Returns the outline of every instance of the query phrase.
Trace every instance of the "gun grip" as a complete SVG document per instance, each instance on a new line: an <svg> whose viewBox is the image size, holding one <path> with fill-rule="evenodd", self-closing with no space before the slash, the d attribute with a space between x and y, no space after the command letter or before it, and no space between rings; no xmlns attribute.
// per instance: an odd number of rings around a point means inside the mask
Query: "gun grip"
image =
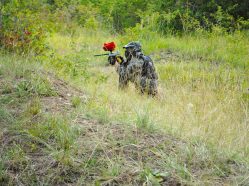
<svg viewBox="0 0 249 186"><path fill-rule="evenodd" d="M119 64L123 61L122 60L120 56L117 56L117 61Z"/></svg>

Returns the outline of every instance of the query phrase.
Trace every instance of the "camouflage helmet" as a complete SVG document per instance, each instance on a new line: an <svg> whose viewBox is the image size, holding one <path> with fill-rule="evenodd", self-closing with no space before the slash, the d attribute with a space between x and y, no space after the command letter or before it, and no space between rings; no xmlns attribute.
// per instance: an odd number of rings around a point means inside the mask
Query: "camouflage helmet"
<svg viewBox="0 0 249 186"><path fill-rule="evenodd" d="M129 48L133 48L135 52L140 52L141 50L141 44L138 42L133 42L135 41L129 43L122 47L125 49Z"/></svg>

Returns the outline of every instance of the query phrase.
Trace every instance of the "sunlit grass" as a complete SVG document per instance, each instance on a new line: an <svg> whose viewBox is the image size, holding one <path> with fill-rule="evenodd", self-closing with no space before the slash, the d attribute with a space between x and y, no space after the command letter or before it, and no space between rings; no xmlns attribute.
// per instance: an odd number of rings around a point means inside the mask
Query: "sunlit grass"
<svg viewBox="0 0 249 186"><path fill-rule="evenodd" d="M138 119L137 113L147 114L148 119L153 121L154 125L164 128L169 131L190 139L193 137L197 137L207 142L211 142L218 147L225 147L232 151L237 150L244 155L248 155L249 147L247 143L249 139L248 128L248 100L242 99L243 90L238 82L246 81L244 76L241 71L230 72L224 68L222 74L218 68L213 72L203 69L189 71L185 71L186 63L172 63L164 66L158 66L158 69L173 65L179 71L175 76L167 80L161 80L159 89L160 93L158 99L152 99L145 96L140 96L132 86L127 92L120 92L117 88L117 81L112 80L118 78L116 74L112 74L107 83L98 83L90 82L82 87L89 91L89 95L93 96L94 104L90 101L86 106L86 110L91 112L99 109L103 109L111 120L115 120L121 122L123 120L129 123L135 123ZM108 75L108 72L104 72L100 67L94 67L99 69L99 75ZM234 80L230 79L222 79L228 77L234 75ZM192 65L199 66L196 61ZM165 76L159 69L160 75ZM115 70L110 68L110 72Z"/></svg>
<svg viewBox="0 0 249 186"><path fill-rule="evenodd" d="M248 38L247 33L242 33L238 31L230 35L226 33L217 35L215 33L209 34L198 35L190 36L192 35L187 35L180 37L175 37L169 36L171 37L166 38L165 42L168 43L169 48L179 51L184 54L190 55L194 57L201 58L199 57L205 58L211 61L225 64L230 65L234 67L241 67L248 70L249 66L249 42Z"/></svg>
<svg viewBox="0 0 249 186"><path fill-rule="evenodd" d="M94 58L93 54L98 53L102 53L101 48L102 44L107 41L117 41L119 50L122 45L129 37L122 40L121 36L115 37L105 33L82 31L82 33L72 36L66 36L57 34L52 37L50 41L51 45L56 51L58 55L73 55L77 53L85 66L89 76L85 80L83 75L76 75L73 80L74 84L83 89L89 96L88 102L83 107L88 115L94 118L98 118L103 122L118 122L130 124L136 124L142 121L148 122L156 127L186 139L193 140L196 138L213 145L218 148L226 149L229 152L236 152L245 157L249 155L248 112L248 95L247 88L249 87L248 68L247 62L248 58L248 41L242 33L236 33L233 35L212 35L175 37L171 36L165 38L159 37L152 40L145 40L142 38L138 38L145 47L146 53L151 53L157 50L170 49L184 55L176 59L169 60L166 64L156 64L157 70L159 74L159 95L157 99L148 98L137 93L132 84L127 91L122 91L118 90L118 76L114 67L110 67L105 66L107 60L106 57ZM57 71L64 76L70 77L58 68ZM80 60L76 63L81 63Z"/></svg>
<svg viewBox="0 0 249 186"><path fill-rule="evenodd" d="M131 180L138 179L143 183L148 182L158 184L158 178L176 179L179 183L189 185L216 185L221 184L248 185L248 168L247 164L249 152L248 119L248 77L248 70L240 66L235 67L219 62L213 62L203 49L197 56L198 47L191 52L185 52L186 43L181 45L181 39L172 37L157 39L161 42L149 45L152 40L142 41L146 46L146 54L158 50L170 49L175 53L158 63L156 56L162 57L160 52L153 55L159 76L159 96L154 99L138 93L132 84L126 91L118 90L118 77L115 67L106 65L107 57L94 58L93 53L102 53L101 44L106 41L117 40L119 50L123 41L118 38L105 33L83 31L74 35L67 35L55 34L49 39L51 48L45 55L32 58L6 55L0 56L0 123L3 129L0 133L0 138L3 142L14 139L13 143L1 146L0 151L0 181L10 183L61 185L65 183L71 184L76 182L80 185L87 183L102 183L101 180L112 180L133 171L139 175L130 177ZM62 98L60 88L64 91L67 87L72 97ZM173 39L179 43L179 49L175 48L173 43L164 44L163 41ZM204 45L205 38L201 39L195 43L200 42L198 46ZM74 89L81 89L79 95L73 95ZM53 104L57 104L59 110L52 108ZM50 98L52 103L43 101ZM204 59L198 58L201 53ZM217 49L212 49L214 55ZM56 73L55 77L50 75Z"/></svg>

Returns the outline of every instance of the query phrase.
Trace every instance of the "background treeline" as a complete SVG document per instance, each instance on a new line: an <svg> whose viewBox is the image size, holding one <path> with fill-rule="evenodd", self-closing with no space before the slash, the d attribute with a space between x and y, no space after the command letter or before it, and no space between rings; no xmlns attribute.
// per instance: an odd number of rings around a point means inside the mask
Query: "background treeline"
<svg viewBox="0 0 249 186"><path fill-rule="evenodd" d="M21 49L21 50L33 48L37 52L42 51L46 46L42 45L47 33L60 31L73 33L75 28L79 26L92 29L107 29L115 33L119 33L128 32L137 27L161 34L173 34L192 33L198 31L206 31L211 32L218 29L223 32L233 32L237 30L249 29L249 0L196 0L198 1L190 0L133 0L129 1L123 0L114 0L110 1L106 0L0 0L0 37L1 39L0 46L11 49Z"/></svg>

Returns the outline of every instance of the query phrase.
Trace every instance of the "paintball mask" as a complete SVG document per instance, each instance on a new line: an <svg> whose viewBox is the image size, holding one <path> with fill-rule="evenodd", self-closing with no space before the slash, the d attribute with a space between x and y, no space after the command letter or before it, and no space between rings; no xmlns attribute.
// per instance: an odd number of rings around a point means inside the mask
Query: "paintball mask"
<svg viewBox="0 0 249 186"><path fill-rule="evenodd" d="M127 59L128 60L129 60L133 57L131 56L136 56L137 52L141 52L141 44L138 42L131 42L122 47L125 49L125 56Z"/></svg>

